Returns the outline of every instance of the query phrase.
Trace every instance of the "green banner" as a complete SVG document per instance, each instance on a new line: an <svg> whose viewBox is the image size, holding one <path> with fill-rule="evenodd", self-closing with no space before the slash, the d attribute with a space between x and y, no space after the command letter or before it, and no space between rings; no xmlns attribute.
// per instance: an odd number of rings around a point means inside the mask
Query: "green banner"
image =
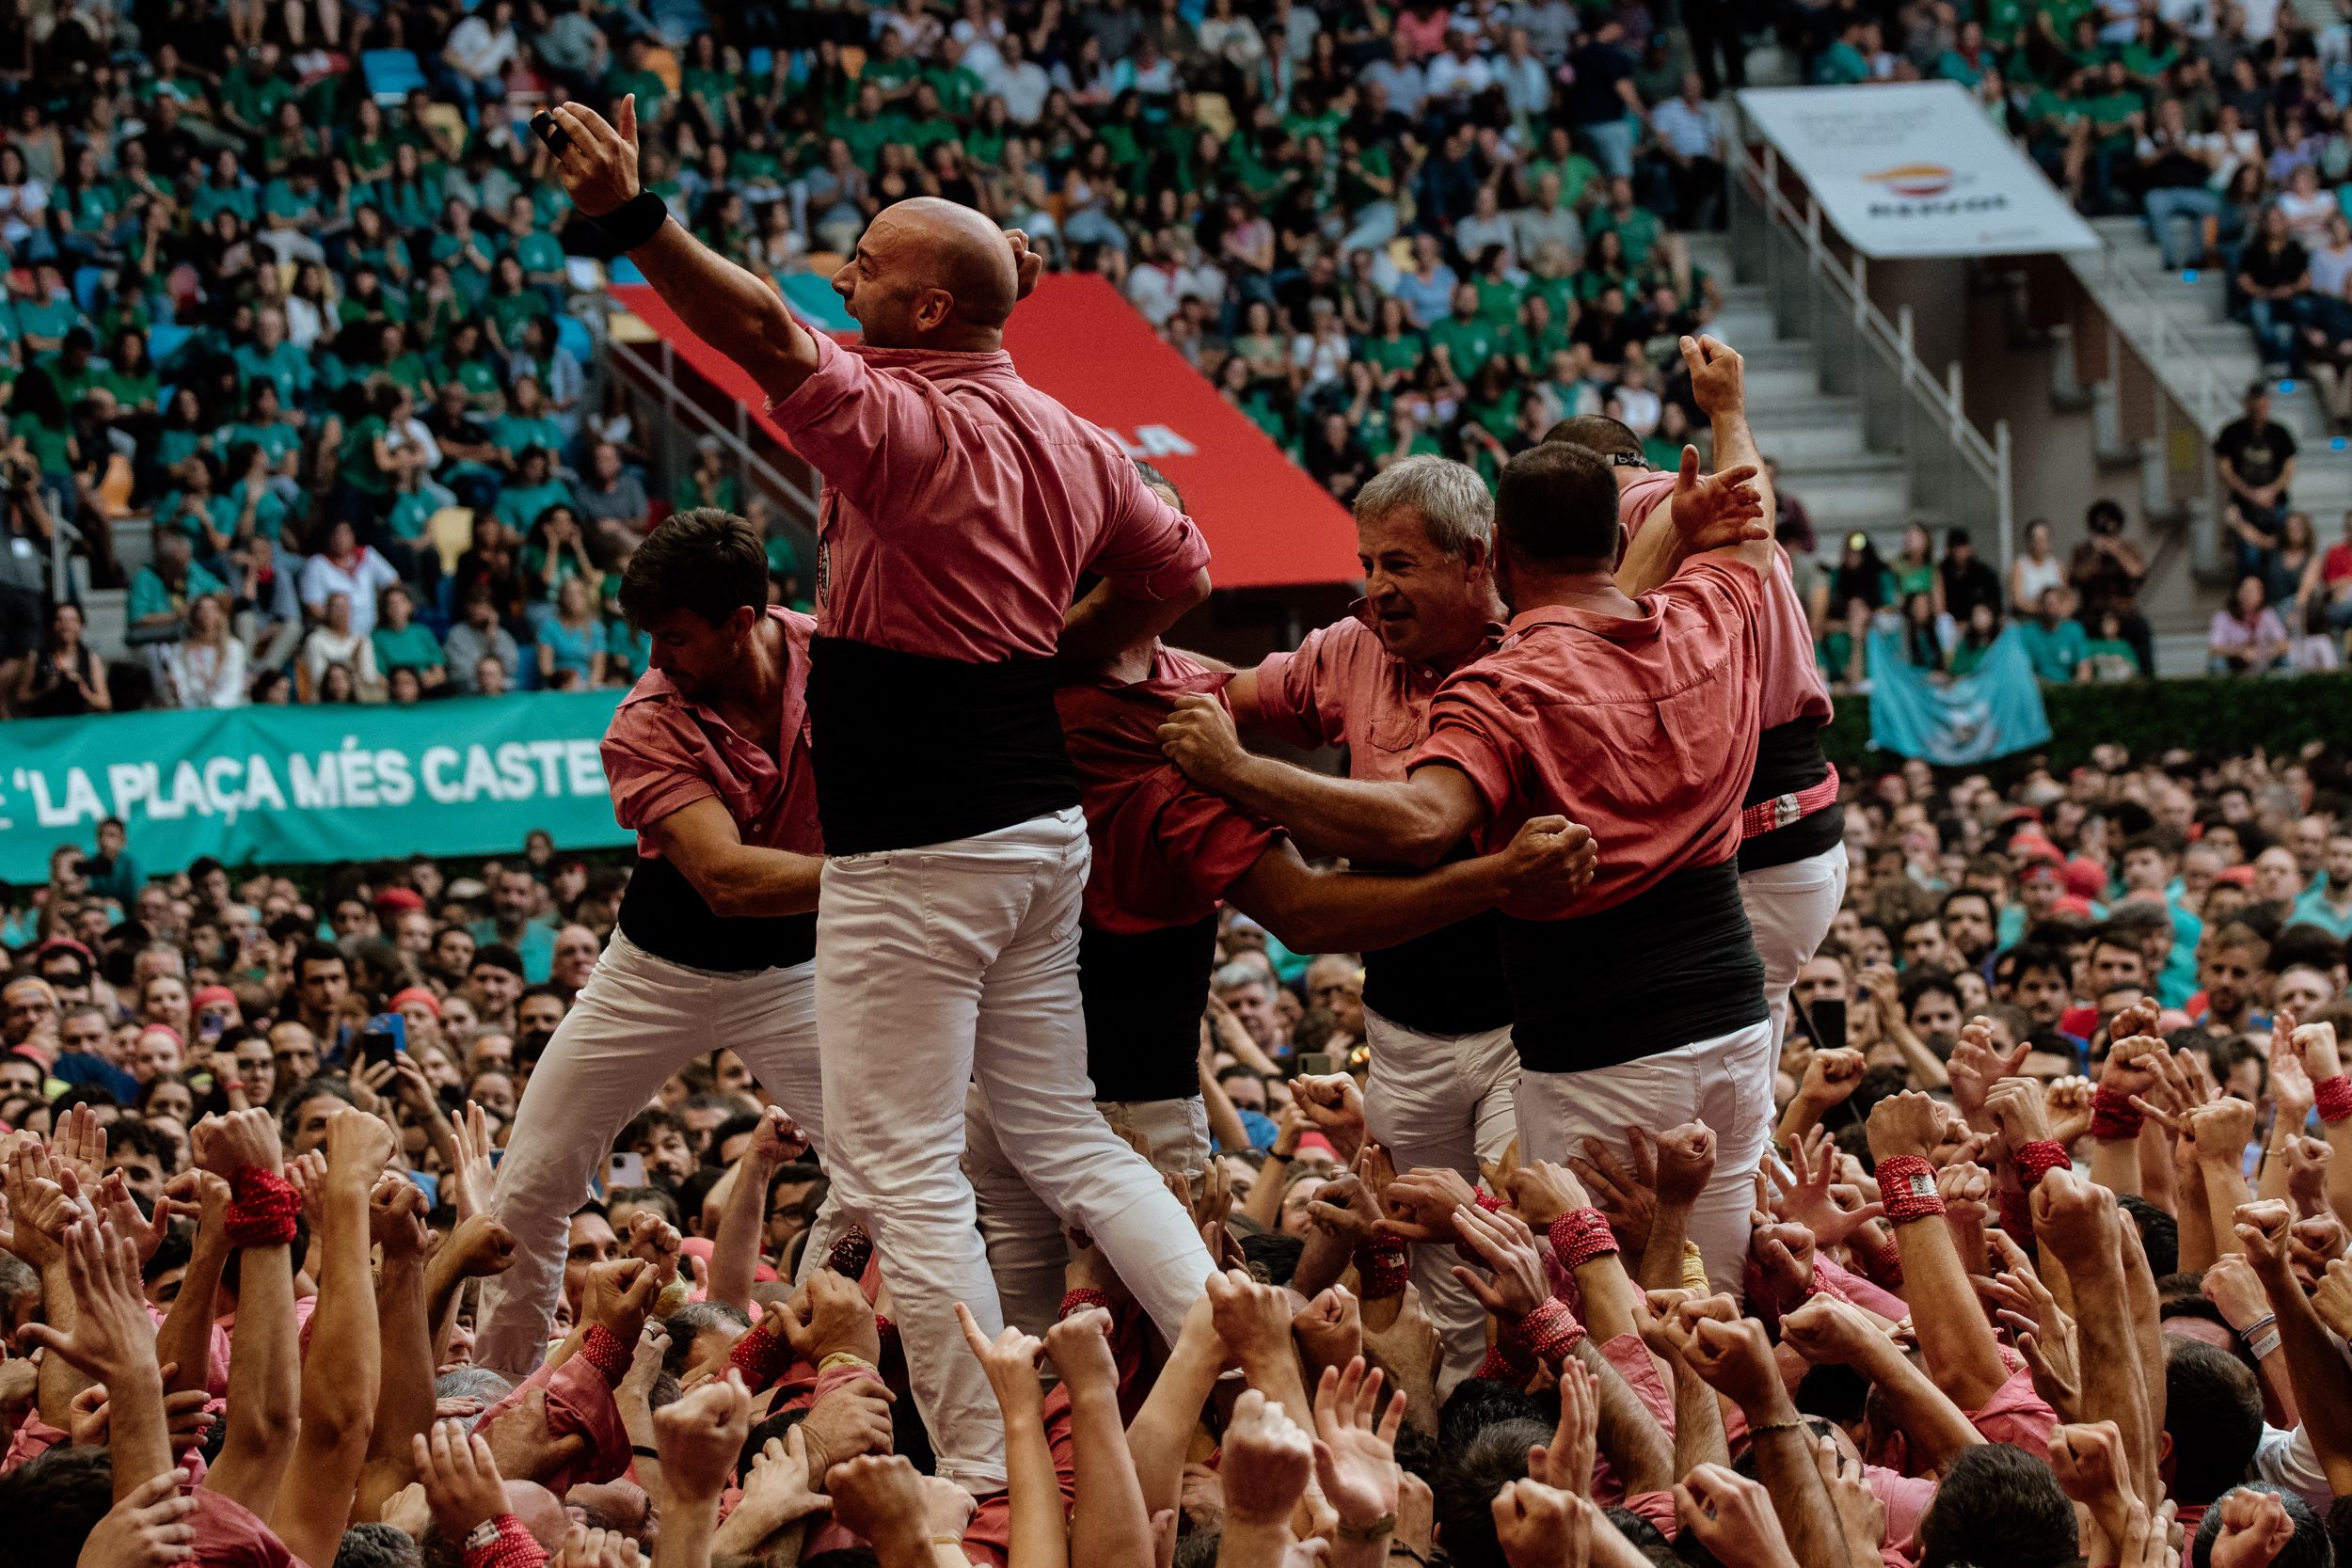
<svg viewBox="0 0 2352 1568"><path fill-rule="evenodd" d="M63 842L94 848L97 822L111 815L126 822L132 854L146 872L175 872L204 854L230 863L358 861L414 853L462 855L519 851L530 829L543 828L564 848L613 847L632 840L613 820L597 746L622 693L613 690L439 700L413 706L256 706L222 711L162 711L0 723L0 881L43 882L50 852Z"/></svg>

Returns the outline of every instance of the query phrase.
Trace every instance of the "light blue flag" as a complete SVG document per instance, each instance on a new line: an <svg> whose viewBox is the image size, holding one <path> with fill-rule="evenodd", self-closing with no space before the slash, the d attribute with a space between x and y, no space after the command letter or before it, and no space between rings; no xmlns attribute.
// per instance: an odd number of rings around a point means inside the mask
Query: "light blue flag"
<svg viewBox="0 0 2352 1568"><path fill-rule="evenodd" d="M1903 657L1899 621L1881 616L1868 636L1869 706L1873 747L1942 766L1972 765L2048 743L2052 736L2037 679L2019 633L2013 626L2002 630L1975 673L1939 683Z"/></svg>

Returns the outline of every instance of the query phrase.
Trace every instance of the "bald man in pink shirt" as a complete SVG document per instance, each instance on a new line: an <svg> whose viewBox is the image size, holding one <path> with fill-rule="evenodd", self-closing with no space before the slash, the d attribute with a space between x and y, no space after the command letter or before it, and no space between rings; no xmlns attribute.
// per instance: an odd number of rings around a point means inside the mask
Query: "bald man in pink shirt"
<svg viewBox="0 0 2352 1568"><path fill-rule="evenodd" d="M1066 1225L1085 1228L1171 1344L1212 1264L1184 1208L1093 1108L1076 962L1090 847L1054 698L1057 657L1093 662L1160 633L1208 595L1207 547L1188 519L1147 489L1118 441L1023 382L1003 347L1003 326L1041 267L1025 242L970 209L930 198L899 202L876 217L834 281L865 341L849 350L802 327L768 283L701 246L638 182L634 101L623 99L616 126L574 104L554 110L557 165L569 194L694 333L725 351L763 391L769 414L825 480L807 695L825 860L818 906L816 1001L828 1166L844 1205L872 1231L941 1474L979 1492L1005 1484L997 1403L952 1314L961 1299L992 1336L1002 1319L963 1165L967 1097L1034 1190ZM1101 580L1078 599L1081 573Z"/></svg>

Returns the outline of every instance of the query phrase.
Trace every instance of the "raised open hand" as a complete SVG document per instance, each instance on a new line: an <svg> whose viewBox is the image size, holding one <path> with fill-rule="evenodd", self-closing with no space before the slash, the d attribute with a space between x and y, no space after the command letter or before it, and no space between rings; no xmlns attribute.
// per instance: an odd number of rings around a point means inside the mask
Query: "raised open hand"
<svg viewBox="0 0 2352 1568"><path fill-rule="evenodd" d="M1406 1400L1402 1392L1392 1396L1382 1409L1383 1374L1358 1356L1343 1369L1326 1366L1321 1375L1312 1404L1317 1435L1313 1446L1316 1472L1326 1499L1337 1513L1342 1526L1360 1528L1396 1513L1401 1473L1394 1457L1394 1441L1404 1417Z"/></svg>

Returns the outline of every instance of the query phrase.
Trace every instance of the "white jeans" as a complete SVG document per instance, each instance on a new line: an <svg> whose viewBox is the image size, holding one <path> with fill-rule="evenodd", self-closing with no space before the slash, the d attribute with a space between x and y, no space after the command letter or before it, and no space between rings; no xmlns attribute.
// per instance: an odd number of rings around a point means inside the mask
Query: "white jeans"
<svg viewBox="0 0 2352 1568"><path fill-rule="evenodd" d="M552 1310L561 1291L570 1216L589 1196L591 1178L612 1140L683 1063L723 1046L740 1055L769 1093L822 1149L823 1104L819 1086L814 962L736 974L691 969L647 953L617 930L532 1073L498 1171L493 1212L516 1239L516 1260L506 1274L486 1283L475 1358L505 1375L525 1375L543 1359Z"/></svg>
<svg viewBox="0 0 2352 1568"><path fill-rule="evenodd" d="M961 1300L992 1337L1003 1320L963 1169L967 1093L974 1091L1009 1162L1062 1223L1086 1228L1171 1344L1211 1266L1187 1214L1148 1163L1113 1132L1092 1102L1076 966L1079 909L1090 858L1083 816L1073 808L982 835L918 847L831 857L822 871L818 943L818 1030L824 1071L829 1168L848 1212L868 1224L902 1332L912 1386L939 1458L939 1474L978 1491L1004 1484L1003 1435L995 1400L952 1314Z"/></svg>
<svg viewBox="0 0 2352 1568"><path fill-rule="evenodd" d="M1005 1321L1041 1338L1057 1320L1070 1254L1062 1224L1022 1177L986 1117L976 1086L967 1102L964 1170L976 1195L977 1219ZM1144 1145L1153 1168L1161 1174L1198 1178L1205 1168L1211 1143L1204 1101L1198 1097L1146 1101L1095 1101L1112 1131Z"/></svg>
<svg viewBox="0 0 2352 1568"><path fill-rule="evenodd" d="M1800 969L1818 952L1843 901L1850 869L1843 843L1803 860L1740 875L1740 891L1764 967L1766 999L1772 1010L1775 1044L1785 1038L1789 1013L1789 994Z"/></svg>
<svg viewBox="0 0 2352 1568"><path fill-rule="evenodd" d="M1390 1150L1397 1171L1427 1166L1452 1168L1475 1186L1481 1180L1480 1161L1499 1160L1518 1132L1515 1092L1522 1072L1508 1027L1457 1037L1423 1034L1365 1008L1365 1022L1371 1053L1365 1101L1368 1131ZM1486 1310L1451 1273L1455 1254L1446 1246L1412 1248L1412 1278L1440 1335L1443 1350L1438 1383L1440 1396L1476 1370L1486 1354Z"/></svg>
<svg viewBox="0 0 2352 1568"><path fill-rule="evenodd" d="M1776 1061L1772 1026L1767 1021L1734 1033L1613 1067L1572 1072L1526 1071L1517 1096L1524 1159L1558 1161L1581 1150L1581 1139L1590 1136L1622 1156L1629 1152L1629 1128L1639 1126L1655 1132L1702 1118L1718 1135L1715 1174L1690 1214L1687 1235L1700 1247L1712 1289L1737 1294L1748 1244L1755 1173L1769 1144L1773 1110L1773 1076Z"/></svg>

